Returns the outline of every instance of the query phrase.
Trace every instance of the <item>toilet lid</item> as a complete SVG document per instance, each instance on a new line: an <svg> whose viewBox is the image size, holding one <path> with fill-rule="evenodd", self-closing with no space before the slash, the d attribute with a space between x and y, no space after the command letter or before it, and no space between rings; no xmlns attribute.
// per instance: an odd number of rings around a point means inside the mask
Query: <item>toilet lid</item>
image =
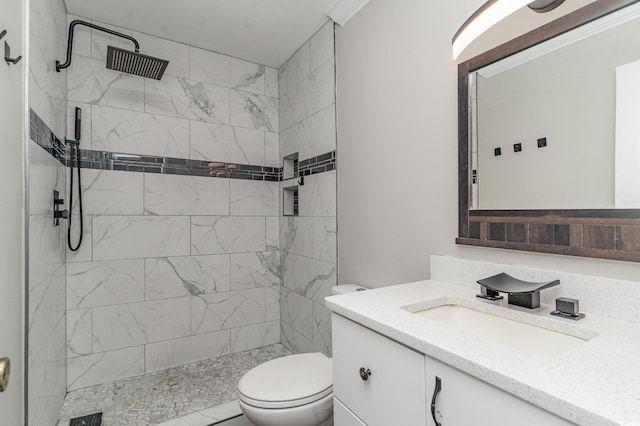
<svg viewBox="0 0 640 426"><path fill-rule="evenodd" d="M241 399L250 404L263 407L275 405L282 406L295 406L305 404L319 399L332 392L332 360L321 353L308 353L288 356L269 361L254 368L245 374L239 381L238 388Z"/></svg>

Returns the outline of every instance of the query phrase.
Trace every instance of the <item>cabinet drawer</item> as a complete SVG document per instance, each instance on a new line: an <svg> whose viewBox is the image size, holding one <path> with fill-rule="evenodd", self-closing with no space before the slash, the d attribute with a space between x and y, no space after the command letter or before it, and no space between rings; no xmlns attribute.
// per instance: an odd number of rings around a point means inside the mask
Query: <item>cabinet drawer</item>
<svg viewBox="0 0 640 426"><path fill-rule="evenodd" d="M333 344L334 396L369 426L387 426L392 425L415 426L424 426L426 415L424 356L389 339L336 314L332 314ZM365 382L359 374L362 367L365 371L370 370L371 374Z"/></svg>
<svg viewBox="0 0 640 426"><path fill-rule="evenodd" d="M363 422L341 403L334 397L334 426L366 426Z"/></svg>
<svg viewBox="0 0 640 426"><path fill-rule="evenodd" d="M558 426L569 426L573 424L491 385L432 358L426 356L425 360L429 403L429 408L427 426L435 426L431 411L431 402L436 381L435 377L440 377L441 389L435 401L435 412L436 420L443 426L472 425L479 425Z"/></svg>

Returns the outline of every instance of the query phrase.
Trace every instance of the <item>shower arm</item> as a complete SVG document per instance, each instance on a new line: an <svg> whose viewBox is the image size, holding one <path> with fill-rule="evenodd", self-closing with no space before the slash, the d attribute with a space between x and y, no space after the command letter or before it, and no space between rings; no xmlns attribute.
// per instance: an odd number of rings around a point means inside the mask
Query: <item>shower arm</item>
<svg viewBox="0 0 640 426"><path fill-rule="evenodd" d="M90 23L79 20L74 20L69 27L68 43L67 50L66 62L62 64L58 61L56 61L56 71L58 72L69 67L71 63L74 31L76 25L83 25L88 27L94 29L108 33L112 35L116 36L130 40L134 44L135 48L135 52L138 53L140 48L139 44L137 40L131 36L124 34Z"/></svg>

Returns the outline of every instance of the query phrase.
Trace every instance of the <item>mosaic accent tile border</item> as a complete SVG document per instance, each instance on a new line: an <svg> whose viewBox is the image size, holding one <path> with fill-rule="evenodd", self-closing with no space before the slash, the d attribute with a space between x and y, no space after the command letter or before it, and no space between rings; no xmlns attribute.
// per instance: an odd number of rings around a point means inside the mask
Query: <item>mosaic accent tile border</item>
<svg viewBox="0 0 640 426"><path fill-rule="evenodd" d="M30 139L32 140L48 152L55 158L64 165L66 165L66 149L63 143L32 109L30 109Z"/></svg>
<svg viewBox="0 0 640 426"><path fill-rule="evenodd" d="M117 153L102 151L80 150L80 164L81 168L121 171L182 175L223 177L221 178L279 181L282 172L280 168L267 167L250 165L225 163L213 163L206 161L194 160L179 158ZM222 169L212 172L211 164L221 165ZM76 161L69 161L70 165L76 167Z"/></svg>
<svg viewBox="0 0 640 426"><path fill-rule="evenodd" d="M298 177L300 177L334 170L336 163L336 150L304 160L298 162Z"/></svg>
<svg viewBox="0 0 640 426"><path fill-rule="evenodd" d="M150 173L217 177L217 178L240 179L263 181L283 181L283 171L281 167L271 167L255 165L208 161L195 160L179 158L120 153L80 149L80 167L91 169ZM77 162L70 159L70 152L65 145L40 118L34 111L30 109L30 138L66 166L76 167ZM296 162L295 175L299 177L335 170L336 152L332 151L312 158Z"/></svg>

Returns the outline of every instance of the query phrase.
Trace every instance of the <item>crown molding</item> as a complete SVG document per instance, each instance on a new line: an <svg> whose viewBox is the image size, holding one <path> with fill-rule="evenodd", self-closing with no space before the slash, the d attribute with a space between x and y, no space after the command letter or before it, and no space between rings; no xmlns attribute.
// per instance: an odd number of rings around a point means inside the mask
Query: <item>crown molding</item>
<svg viewBox="0 0 640 426"><path fill-rule="evenodd" d="M357 13L370 1L368 0L335 0L325 13L335 22L342 26L343 26Z"/></svg>

